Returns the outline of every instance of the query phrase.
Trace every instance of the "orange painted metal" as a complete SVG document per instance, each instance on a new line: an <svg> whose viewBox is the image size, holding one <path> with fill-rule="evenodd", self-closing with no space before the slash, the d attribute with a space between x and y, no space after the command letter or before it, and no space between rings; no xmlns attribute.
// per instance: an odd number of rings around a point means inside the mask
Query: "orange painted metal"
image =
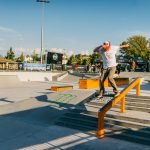
<svg viewBox="0 0 150 150"><path fill-rule="evenodd" d="M98 138L104 138L104 113L102 112L98 112Z"/></svg>
<svg viewBox="0 0 150 150"><path fill-rule="evenodd" d="M79 82L79 88L83 89L87 89L98 88L100 87L99 80L100 79L80 79ZM108 87L108 83L107 79L104 83L104 86L107 87Z"/></svg>
<svg viewBox="0 0 150 150"><path fill-rule="evenodd" d="M80 79L79 82L79 88L84 89L85 89L100 88L99 79ZM128 85L129 83L129 78L125 78L121 77L118 78L118 77L113 79L115 80L117 86L124 85ZM105 88L106 87L110 87L111 86L107 78L104 83Z"/></svg>
<svg viewBox="0 0 150 150"><path fill-rule="evenodd" d="M136 95L139 96L140 96L140 82L139 82L136 87Z"/></svg>
<svg viewBox="0 0 150 150"><path fill-rule="evenodd" d="M118 77L114 78L114 79L117 86L126 85L130 84L129 83L129 78L119 77ZM109 82L108 81L108 86L111 86Z"/></svg>
<svg viewBox="0 0 150 150"><path fill-rule="evenodd" d="M122 91L118 97L114 98L114 99L103 106L98 113L98 138L103 138L104 136L104 114L109 110L117 103L120 101L121 101L121 106L120 106L122 114L124 111L125 113L125 95L132 89L136 86L136 95L139 96L140 96L140 78L137 78L129 84L128 87L127 87Z"/></svg>
<svg viewBox="0 0 150 150"><path fill-rule="evenodd" d="M51 89L53 91L59 92L59 91L72 90L73 88L73 86L64 86L60 87L56 86L52 86Z"/></svg>
<svg viewBox="0 0 150 150"><path fill-rule="evenodd" d="M121 111L119 112L124 113L125 111L125 98L124 96L121 100L121 105L120 103Z"/></svg>

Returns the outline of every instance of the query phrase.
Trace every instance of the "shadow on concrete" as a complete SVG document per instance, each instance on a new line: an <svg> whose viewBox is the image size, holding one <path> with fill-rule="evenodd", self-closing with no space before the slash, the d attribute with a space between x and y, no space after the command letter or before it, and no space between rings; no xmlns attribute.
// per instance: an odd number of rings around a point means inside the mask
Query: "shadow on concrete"
<svg viewBox="0 0 150 150"><path fill-rule="evenodd" d="M86 135L86 137L80 136L79 131L74 131L60 127L53 126L56 119L57 119L67 112L67 109L63 109L55 108L49 105L50 106L41 107L28 110L21 111L4 115L0 115L0 127L1 125L0 132L0 149L17 149L26 148L42 144L48 145L48 148L53 149L62 149L61 147L69 146L70 144L71 149L73 148L72 144L75 145L80 145L82 140L83 140L83 144L89 141L89 135ZM69 108L69 107L73 105L65 105L59 102L54 103L57 104L61 107ZM37 98L37 100L42 101L47 101L47 97L46 96L42 96ZM65 139L66 137L66 141L60 143L60 139ZM75 137L71 140L69 138L73 136Z"/></svg>
<svg viewBox="0 0 150 150"><path fill-rule="evenodd" d="M59 108L67 109L71 109L77 107L79 105L81 105L83 106L81 107L85 106L81 104L83 104L83 102L78 103L78 105L71 104L67 103L68 102L63 102L57 101L57 98L54 102L54 100L50 100L47 96L48 95L40 95L42 96L38 96L35 98L39 101L43 102L47 102L51 105L49 106L55 106Z"/></svg>
<svg viewBox="0 0 150 150"><path fill-rule="evenodd" d="M0 102L4 102L11 103L15 103L12 101L7 100L7 98L0 98Z"/></svg>
<svg viewBox="0 0 150 150"><path fill-rule="evenodd" d="M136 143L150 146L150 140L147 140L150 139L150 129L149 127L145 128L142 128L136 131L132 130L128 128L124 129L126 128L121 128L121 129L116 127L116 125L121 127L122 125L121 121L120 123L118 122L117 124L113 125L110 126L113 127L109 129L111 130L111 129L113 130L112 131L108 133L110 134L106 133L106 137L109 137L117 139L124 141L130 142L132 143ZM86 108L85 108L83 103L82 102L77 105L77 106L72 105L70 104L66 104L54 101L47 100L49 101L49 102L54 104L59 105L60 109L61 107L66 109L75 108L75 110L78 106L78 105L82 105L83 110L86 111ZM86 115L86 117L82 114L83 118L83 120L86 118L87 120L91 120L92 121L95 117L96 116L91 116L91 114L88 118ZM90 135L90 134L88 133L92 131L87 128L86 130L86 125L84 130L83 129L82 127L81 131L85 131ZM80 130L80 127L75 128L74 126L68 126L73 129L77 129ZM69 112L67 111L64 112L62 116L66 114L67 113ZM97 126L97 120L95 123L95 127L96 125ZM68 119L68 122L70 122L72 121ZM78 124L82 124L82 120L81 122ZM95 129L95 131L97 131L97 127ZM40 97L39 100L42 100ZM113 129L114 127L115 129L114 131ZM147 139L145 139L146 136ZM87 125L88 127L88 122ZM120 132L119 134L117 133ZM67 125L66 127L68 127ZM140 141L139 139L140 137ZM44 97L43 98L44 100ZM61 116L60 117L61 119Z"/></svg>
<svg viewBox="0 0 150 150"><path fill-rule="evenodd" d="M56 120L67 112L67 109L71 107L75 107L74 105L70 104L63 104L65 103L51 101L46 98L48 97L44 95L42 96L38 96L36 99L41 102L49 102L48 106L40 107L28 110L21 111L5 115L0 115L0 149L19 149L24 148L37 149L41 148L44 149L48 149L52 150L57 149L63 150L62 149L74 150L79 149L90 149L88 144L91 143L96 148L92 147L91 149L95 149L100 148L96 145L102 144L103 149L105 147L106 149L111 147L107 147L111 141L111 139L107 140L107 144L103 145L104 140L98 140L95 136L95 135L80 133L79 131L56 126L53 126ZM116 131L106 136L109 137L116 138L120 140L147 145L150 145L150 143L148 143L144 141L132 138L132 139L125 136L123 135L129 132L129 130L125 129L122 129L120 134L113 134L118 131ZM150 128L144 128L146 129L141 129L141 131L143 130L150 131ZM54 104L58 105L59 106L55 107L52 105L49 104ZM130 131L130 135L131 134L136 134L135 130L134 133Z"/></svg>
<svg viewBox="0 0 150 150"><path fill-rule="evenodd" d="M144 83L141 85L141 89L144 90L149 90L150 92L150 80L145 80L146 83Z"/></svg>
<svg viewBox="0 0 150 150"><path fill-rule="evenodd" d="M44 77L44 81L49 81L48 77Z"/></svg>
<svg viewBox="0 0 150 150"><path fill-rule="evenodd" d="M150 146L150 127L145 127L147 128L143 128L136 131L129 129L117 129L114 131L112 130L111 132L107 133L106 132L106 137L109 137L124 141L130 142L131 143L135 143L139 144L146 145Z"/></svg>

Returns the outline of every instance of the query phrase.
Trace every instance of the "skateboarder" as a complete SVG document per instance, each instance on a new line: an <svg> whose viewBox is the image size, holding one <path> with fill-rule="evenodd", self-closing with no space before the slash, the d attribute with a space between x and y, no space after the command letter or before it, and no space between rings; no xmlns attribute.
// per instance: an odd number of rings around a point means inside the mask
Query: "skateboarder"
<svg viewBox="0 0 150 150"><path fill-rule="evenodd" d="M130 46L127 44L119 46L111 46L110 42L109 41L105 41L103 44L97 47L92 51L97 52L101 54L103 63L103 67L101 76L100 81L100 87L99 96L98 96L99 98L103 97L104 93L105 93L104 82L108 76L108 80L111 85L113 88L114 95L115 97L119 95L120 94L117 87L115 82L113 78L113 77L115 73L117 64L116 62L116 58L115 56L117 52L120 48L126 48Z"/></svg>

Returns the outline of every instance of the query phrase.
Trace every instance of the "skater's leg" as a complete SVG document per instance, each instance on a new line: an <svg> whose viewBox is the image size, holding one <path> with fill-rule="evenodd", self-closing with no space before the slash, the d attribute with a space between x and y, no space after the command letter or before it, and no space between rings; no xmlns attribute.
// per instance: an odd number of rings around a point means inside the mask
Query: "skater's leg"
<svg viewBox="0 0 150 150"><path fill-rule="evenodd" d="M104 84L105 81L108 76L108 72L109 73L107 69L106 70L102 70L102 72L100 80L100 95L103 95L105 93L105 89Z"/></svg>
<svg viewBox="0 0 150 150"><path fill-rule="evenodd" d="M116 69L116 67L112 67L110 68L109 69L108 80L111 85L113 88L113 90L115 94L115 96L119 94L119 92L117 86L113 77L115 73Z"/></svg>

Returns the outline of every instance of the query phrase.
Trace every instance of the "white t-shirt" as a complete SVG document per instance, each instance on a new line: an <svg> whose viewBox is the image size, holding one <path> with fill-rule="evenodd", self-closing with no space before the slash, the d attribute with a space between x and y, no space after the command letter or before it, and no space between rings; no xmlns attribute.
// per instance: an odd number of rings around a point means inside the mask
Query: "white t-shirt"
<svg viewBox="0 0 150 150"><path fill-rule="evenodd" d="M109 67L112 67L117 66L116 57L117 56L115 56L117 52L120 48L119 46L111 46L109 50L107 51L106 51L102 48L103 47L99 48L99 52L101 53L103 62L103 68L106 69Z"/></svg>

